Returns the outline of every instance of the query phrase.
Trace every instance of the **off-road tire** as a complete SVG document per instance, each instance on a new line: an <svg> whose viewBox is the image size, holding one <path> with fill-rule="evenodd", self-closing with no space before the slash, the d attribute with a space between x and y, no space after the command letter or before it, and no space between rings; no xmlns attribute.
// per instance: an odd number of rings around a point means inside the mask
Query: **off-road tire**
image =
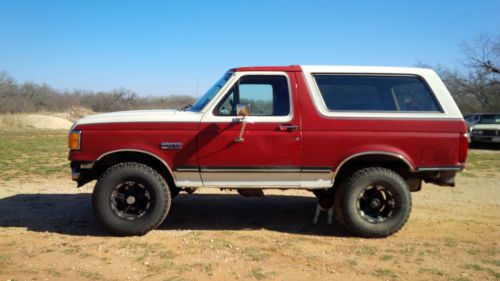
<svg viewBox="0 0 500 281"><path fill-rule="evenodd" d="M138 236L143 235L159 226L163 222L169 211L171 203L171 199L170 190L165 180L157 171L146 165L134 162L124 162L115 165L107 169L98 179L92 195L92 201L93 209L96 219L107 229L115 235L124 236ZM118 187L122 183L130 181L139 182L148 193L150 203L148 208L141 217L132 220L128 220L117 215L116 211L112 206L112 194Z"/></svg>
<svg viewBox="0 0 500 281"><path fill-rule="evenodd" d="M369 167L354 172L351 176L346 178L339 186L335 194L335 213L338 221L345 225L348 230L354 234L362 237L375 238L386 237L399 231L404 225L408 219L411 209L411 194L407 185L401 176L392 170L380 167ZM360 197L369 187L378 185L384 186L391 195L394 200L394 205L392 213L383 221L372 222L367 220L365 213L360 210Z"/></svg>

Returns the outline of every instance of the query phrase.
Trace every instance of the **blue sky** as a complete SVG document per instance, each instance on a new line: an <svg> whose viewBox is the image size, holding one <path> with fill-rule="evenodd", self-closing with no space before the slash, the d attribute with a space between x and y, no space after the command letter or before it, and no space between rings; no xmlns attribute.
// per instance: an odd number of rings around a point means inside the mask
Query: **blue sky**
<svg viewBox="0 0 500 281"><path fill-rule="evenodd" d="M483 32L500 36L500 1L292 1L259 1L65 1L13 1L0 0L0 71L6 71L19 82L46 83L58 89L71 89L109 90L120 87L131 89L141 95L166 95L175 94L200 95L230 67L248 65L330 64L337 65L374 65L411 66L419 61L453 67L461 67L457 62L461 57L459 44L472 40Z"/></svg>

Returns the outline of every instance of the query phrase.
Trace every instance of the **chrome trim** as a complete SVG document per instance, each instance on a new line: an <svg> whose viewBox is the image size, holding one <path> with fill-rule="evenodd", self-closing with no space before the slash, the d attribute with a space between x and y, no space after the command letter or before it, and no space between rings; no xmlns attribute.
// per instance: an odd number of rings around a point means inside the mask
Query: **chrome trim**
<svg viewBox="0 0 500 281"><path fill-rule="evenodd" d="M203 187L220 187L243 188L299 188L316 189L327 188L332 186L332 171L331 167L287 167L272 166L268 167L245 167L235 168L231 167L209 168L200 168ZM178 186L185 185L193 185L194 181L183 181L190 177L192 173L187 173L177 172ZM184 170L184 168L178 168L178 170Z"/></svg>
<svg viewBox="0 0 500 281"><path fill-rule="evenodd" d="M280 180L275 182L273 181L254 181L256 182L248 181L230 181L226 182L226 181L209 180L203 182L203 188L236 188L241 189L239 188L254 189L256 188L261 189L302 189L300 180ZM316 187L324 189L326 187Z"/></svg>
<svg viewBox="0 0 500 281"><path fill-rule="evenodd" d="M175 176L177 180L176 181L176 186L179 187L202 187L203 185L200 175L200 174L197 169L193 171L187 171L187 169L181 171L180 172L178 168L174 173Z"/></svg>
<svg viewBox="0 0 500 281"><path fill-rule="evenodd" d="M218 170L217 172L204 172L200 173L204 186L238 187L257 187L262 188L279 187L283 188L300 187L300 182L301 176L300 169L289 169L284 172L284 169L270 170L272 169L261 169L249 170L242 169L237 171L233 170L225 171Z"/></svg>
<svg viewBox="0 0 500 281"><path fill-rule="evenodd" d="M447 166L445 167L421 167L416 169L416 171L420 172L439 171L461 171L465 168L461 166L455 166L449 167L451 166Z"/></svg>
<svg viewBox="0 0 500 281"><path fill-rule="evenodd" d="M259 173L272 172L283 172L292 173L296 172L311 173L332 173L332 167L288 167L272 166L268 167L262 166L264 167L234 167L236 168L230 167L201 167L200 170L202 172L255 172ZM180 172L187 171L196 171L199 169L195 167L180 167L175 170Z"/></svg>
<svg viewBox="0 0 500 281"><path fill-rule="evenodd" d="M182 147L183 143L179 142L161 142L160 144L160 148L163 150L178 150L182 149Z"/></svg>
<svg viewBox="0 0 500 281"><path fill-rule="evenodd" d="M88 162L90 163L80 164L80 168L83 169L91 169L93 167L94 163L95 162Z"/></svg>
<svg viewBox="0 0 500 281"><path fill-rule="evenodd" d="M302 173L332 173L332 168L330 167L302 167L301 169Z"/></svg>
<svg viewBox="0 0 500 281"><path fill-rule="evenodd" d="M301 168L202 168L199 170L203 173L296 173L301 172Z"/></svg>
<svg viewBox="0 0 500 281"><path fill-rule="evenodd" d="M334 171L334 178L338 172L343 165L347 162L352 159L360 156L371 155L382 155L391 156L397 158L401 160L409 167L411 171L415 171L414 167L409 160L408 160L403 156L402 155L390 152L382 151L365 151L367 152L363 152L355 154L354 154L346 158L338 165Z"/></svg>
<svg viewBox="0 0 500 281"><path fill-rule="evenodd" d="M176 168L175 172L197 172L200 170L196 167L180 167Z"/></svg>
<svg viewBox="0 0 500 281"><path fill-rule="evenodd" d="M118 150L113 150L100 155L96 160L95 162L99 161L99 160L108 155L110 155L114 153L123 152L134 152L143 153L153 157L161 161L167 169L172 177L174 181L174 183L176 183L176 179L174 174L172 170L164 160L155 154L152 153L147 151L135 149L116 149Z"/></svg>
<svg viewBox="0 0 500 281"><path fill-rule="evenodd" d="M289 131L298 130L299 128L299 126L297 125L280 125L279 128L282 131Z"/></svg>

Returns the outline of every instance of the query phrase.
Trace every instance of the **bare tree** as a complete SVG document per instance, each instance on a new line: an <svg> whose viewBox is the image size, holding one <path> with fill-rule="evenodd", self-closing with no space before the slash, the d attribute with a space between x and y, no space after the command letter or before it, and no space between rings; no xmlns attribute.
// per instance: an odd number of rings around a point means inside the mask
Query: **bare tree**
<svg viewBox="0 0 500 281"><path fill-rule="evenodd" d="M461 48L465 56L463 63L468 69L467 73L458 80L462 83L462 88L466 95L474 95L479 102L481 106L475 111L480 112L500 112L500 36L493 37L487 34L482 34L475 39L472 43L466 43L462 44Z"/></svg>
<svg viewBox="0 0 500 281"><path fill-rule="evenodd" d="M488 34L481 34L471 43L466 43L462 44L461 48L466 57L465 65L473 69L497 75L500 74L500 36L494 37Z"/></svg>
<svg viewBox="0 0 500 281"><path fill-rule="evenodd" d="M439 65L432 67L418 61L417 66L432 68L439 74L456 101L462 112L466 114L471 113L500 112L500 36L493 37L487 34L482 34L470 43L464 43L460 46L464 56L461 62L463 66L460 70L443 67Z"/></svg>

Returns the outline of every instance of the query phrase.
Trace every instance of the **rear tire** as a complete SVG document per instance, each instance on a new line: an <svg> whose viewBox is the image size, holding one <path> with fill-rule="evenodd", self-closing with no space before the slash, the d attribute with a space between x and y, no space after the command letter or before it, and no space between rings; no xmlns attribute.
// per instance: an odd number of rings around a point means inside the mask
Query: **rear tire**
<svg viewBox="0 0 500 281"><path fill-rule="evenodd" d="M99 178L93 192L92 197L93 208L96 219L111 232L117 235L124 236L128 236L143 235L159 226L168 214L171 202L170 190L166 182L157 171L146 165L134 162L124 162L113 166L106 170Z"/></svg>
<svg viewBox="0 0 500 281"><path fill-rule="evenodd" d="M341 183L336 193L335 204L337 218L342 223L354 234L362 237L373 238L386 237L396 232L402 228L408 219L411 209L411 196L409 188L402 177L395 172L389 169L378 167L370 167L358 171Z"/></svg>

